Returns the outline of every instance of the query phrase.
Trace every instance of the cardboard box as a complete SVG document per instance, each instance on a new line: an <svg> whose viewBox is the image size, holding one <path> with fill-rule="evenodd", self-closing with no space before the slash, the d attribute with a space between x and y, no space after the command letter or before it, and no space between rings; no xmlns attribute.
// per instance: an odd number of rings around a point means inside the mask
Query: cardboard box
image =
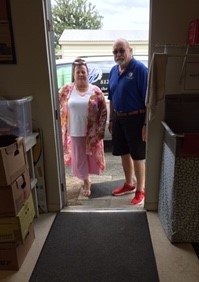
<svg viewBox="0 0 199 282"><path fill-rule="evenodd" d="M35 238L35 234L33 224L29 225L29 229L25 239L23 243L0 243L0 270L19 270L19 269L24 261L24 260L30 249Z"/></svg>
<svg viewBox="0 0 199 282"><path fill-rule="evenodd" d="M2 135L4 136L0 136L0 186L5 186L9 185L15 181L25 170L28 166L27 157L25 147L24 138L22 137L18 138L14 135Z"/></svg>
<svg viewBox="0 0 199 282"><path fill-rule="evenodd" d="M0 217L4 216L5 217L11 216L15 216L18 214L25 202L28 198L31 192L31 184L30 180L29 171L26 169L23 174L18 177L11 185L7 186L0 186Z"/></svg>
<svg viewBox="0 0 199 282"><path fill-rule="evenodd" d="M28 232L29 225L32 223L35 215L34 202L33 204L32 192L29 197L25 202L22 208L16 217L1 217L0 220L0 243L13 242L23 242Z"/></svg>
<svg viewBox="0 0 199 282"><path fill-rule="evenodd" d="M36 138L37 141L35 146L34 146L32 150L34 163L35 176L37 180L37 185L36 183L37 191L37 195L38 205L40 213L46 213L48 212L47 203L47 197L45 179L44 161L43 144L43 138L41 129L38 129L39 134Z"/></svg>

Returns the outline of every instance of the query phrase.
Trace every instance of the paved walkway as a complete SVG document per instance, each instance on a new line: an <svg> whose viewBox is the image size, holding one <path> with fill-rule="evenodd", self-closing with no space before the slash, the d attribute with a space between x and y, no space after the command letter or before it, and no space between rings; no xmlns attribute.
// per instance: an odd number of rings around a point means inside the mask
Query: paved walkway
<svg viewBox="0 0 199 282"><path fill-rule="evenodd" d="M66 179L68 198L68 203L69 207L73 208L84 209L92 208L99 209L129 209L138 210L143 209L143 205L138 207L134 207L131 203L134 194L130 194L121 196L105 196L105 197L89 199L83 196L81 192L82 186L82 182L76 178L72 176L70 171L70 167L66 167ZM124 176L120 157L116 157L112 155L111 150L111 143L106 141L105 144L106 171L101 174L102 175L96 176L91 176L91 183L100 183L117 180L124 179Z"/></svg>

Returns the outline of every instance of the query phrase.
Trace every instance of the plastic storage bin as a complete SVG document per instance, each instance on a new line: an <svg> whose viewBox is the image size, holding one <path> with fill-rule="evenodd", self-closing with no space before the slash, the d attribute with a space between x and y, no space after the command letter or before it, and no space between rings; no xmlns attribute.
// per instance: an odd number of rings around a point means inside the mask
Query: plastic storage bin
<svg viewBox="0 0 199 282"><path fill-rule="evenodd" d="M29 97L25 97L21 99L13 100L0 100L0 135L8 135L10 134L18 136L26 137L32 134L32 123L31 104L32 98L30 95Z"/></svg>

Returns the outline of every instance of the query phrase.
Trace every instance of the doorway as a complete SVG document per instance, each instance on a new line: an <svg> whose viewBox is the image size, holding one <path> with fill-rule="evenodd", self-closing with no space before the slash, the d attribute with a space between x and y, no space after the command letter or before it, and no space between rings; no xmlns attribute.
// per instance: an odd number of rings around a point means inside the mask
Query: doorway
<svg viewBox="0 0 199 282"><path fill-rule="evenodd" d="M65 202L64 200L64 205L69 206L81 206L85 204L90 200L86 199L83 199L80 194L81 186L81 182L72 176L70 171L70 167L65 167L60 170L64 169L66 182L65 181L66 187L66 197L62 197L67 200ZM105 141L105 151L107 163L107 171L103 174L99 176L92 176L92 179L91 177L93 183L110 181L123 178L123 173L120 161L120 158L118 158L111 156L111 152L110 143ZM102 199L106 200L106 203L108 203L108 199ZM98 198L98 203L100 203L99 199ZM55 96L58 92L54 92L56 93ZM113 174L115 173L116 175Z"/></svg>

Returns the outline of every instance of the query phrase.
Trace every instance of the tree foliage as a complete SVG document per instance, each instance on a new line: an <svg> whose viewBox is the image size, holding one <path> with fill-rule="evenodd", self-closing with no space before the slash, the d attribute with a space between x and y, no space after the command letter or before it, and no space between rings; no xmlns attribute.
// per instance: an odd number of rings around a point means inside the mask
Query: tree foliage
<svg viewBox="0 0 199 282"><path fill-rule="evenodd" d="M55 0L55 4L52 8L53 30L54 30L55 40L55 44L57 45L60 37L64 30L65 29L98 29L102 28L102 21L103 17L99 15L98 11L96 10L96 6L91 4L91 3L86 0Z"/></svg>

